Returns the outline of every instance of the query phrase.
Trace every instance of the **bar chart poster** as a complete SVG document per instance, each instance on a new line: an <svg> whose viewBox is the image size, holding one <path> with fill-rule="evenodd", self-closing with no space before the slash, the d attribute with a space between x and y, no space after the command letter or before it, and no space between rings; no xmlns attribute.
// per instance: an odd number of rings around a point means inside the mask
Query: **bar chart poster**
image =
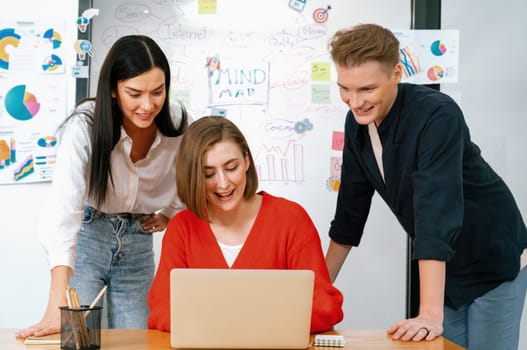
<svg viewBox="0 0 527 350"><path fill-rule="evenodd" d="M64 68L61 61L64 54L61 34L66 26L53 23L42 23L30 21L10 21L0 20L0 184L15 184L50 181L52 177L58 143L56 132L66 113L65 100L66 93Z"/></svg>

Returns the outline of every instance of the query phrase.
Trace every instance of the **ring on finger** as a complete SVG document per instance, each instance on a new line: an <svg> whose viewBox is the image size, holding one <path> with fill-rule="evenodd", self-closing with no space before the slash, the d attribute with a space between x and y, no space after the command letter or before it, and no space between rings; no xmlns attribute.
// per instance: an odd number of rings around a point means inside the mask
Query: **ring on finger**
<svg viewBox="0 0 527 350"><path fill-rule="evenodd" d="M418 331L418 332L422 330L425 330L426 332L425 339L430 333L430 329L426 327L422 326L424 327L421 327Z"/></svg>

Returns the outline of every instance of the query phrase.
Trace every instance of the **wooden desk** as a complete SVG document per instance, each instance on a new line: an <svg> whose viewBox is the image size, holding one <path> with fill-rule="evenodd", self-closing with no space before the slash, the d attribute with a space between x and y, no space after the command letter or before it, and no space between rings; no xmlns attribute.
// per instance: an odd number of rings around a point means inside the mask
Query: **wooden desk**
<svg viewBox="0 0 527 350"><path fill-rule="evenodd" d="M432 341L418 342L407 342L393 341L386 335L384 330L337 330L326 334L340 334L345 336L346 344L345 348L311 348L329 350L333 349L364 350L461 350L464 349L443 338L438 338ZM153 330L130 330L102 329L101 350L170 350L170 342L169 333ZM60 345L24 345L22 340L16 339L14 335L15 329L0 329L0 349L5 350L60 350Z"/></svg>

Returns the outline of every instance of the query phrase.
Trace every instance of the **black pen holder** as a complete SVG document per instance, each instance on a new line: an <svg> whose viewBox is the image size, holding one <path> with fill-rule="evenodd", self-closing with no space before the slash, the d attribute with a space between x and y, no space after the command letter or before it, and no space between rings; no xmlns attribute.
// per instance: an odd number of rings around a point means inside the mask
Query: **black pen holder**
<svg viewBox="0 0 527 350"><path fill-rule="evenodd" d="M100 349L101 341L101 311L102 307L96 306L91 308L88 306L83 306L79 309L64 306L60 307L61 313L61 349L68 350L79 350Z"/></svg>

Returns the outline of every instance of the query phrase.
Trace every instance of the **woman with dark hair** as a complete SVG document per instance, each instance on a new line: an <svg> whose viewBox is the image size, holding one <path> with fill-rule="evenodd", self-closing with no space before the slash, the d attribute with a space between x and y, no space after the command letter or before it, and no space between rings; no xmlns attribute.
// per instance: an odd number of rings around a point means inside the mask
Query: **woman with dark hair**
<svg viewBox="0 0 527 350"><path fill-rule="evenodd" d="M257 192L258 184L257 172L247 141L234 123L223 117L203 117L192 124L183 137L176 162L177 170L176 182L179 196L188 208L175 215L170 221L163 240L159 266L148 297L150 312L148 327L170 331L170 302L169 289L170 271L174 268L291 269L305 269L314 271L315 277L311 324L311 332L317 332L330 329L343 318L342 304L343 298L339 290L332 285L322 251L320 238L316 228L305 210L298 203L261 191Z"/></svg>
<svg viewBox="0 0 527 350"><path fill-rule="evenodd" d="M58 332L60 328L59 306L66 305L66 288L69 284L77 290L81 304L88 305L106 284L106 307L109 328L146 328L148 313L146 298L155 270L152 233L164 230L169 219L183 207L178 198L175 184L176 170L175 160L181 137L188 123L186 110L180 105L169 106L170 71L168 60L158 45L147 36L131 35L118 39L108 52L100 71L96 97L81 101L62 125L60 143L50 197L39 224L39 236L47 253L51 271L50 293L45 314L39 323L17 332L17 336L43 335Z"/></svg>

